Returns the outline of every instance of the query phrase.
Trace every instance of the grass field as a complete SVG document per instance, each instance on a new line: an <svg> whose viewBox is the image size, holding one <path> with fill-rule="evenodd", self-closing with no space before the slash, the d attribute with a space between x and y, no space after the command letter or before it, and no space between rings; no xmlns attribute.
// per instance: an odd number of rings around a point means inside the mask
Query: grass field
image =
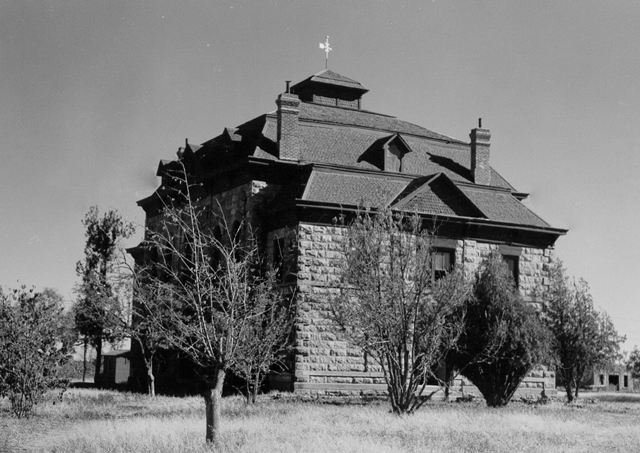
<svg viewBox="0 0 640 453"><path fill-rule="evenodd" d="M489 409L482 403L430 403L413 416L401 417L390 414L388 404L380 403L339 405L264 396L255 407L246 407L240 397L224 398L221 451L233 452L547 452L636 451L640 442L640 394L591 394L582 396L578 404L568 405L556 400L545 405L513 403L503 409ZM25 421L10 418L7 400L0 400L0 451L107 452L210 452L204 442L204 403L198 397L180 398L158 397L152 400L142 395L83 389L73 389L66 392L61 401L53 397L38 407L37 415Z"/></svg>

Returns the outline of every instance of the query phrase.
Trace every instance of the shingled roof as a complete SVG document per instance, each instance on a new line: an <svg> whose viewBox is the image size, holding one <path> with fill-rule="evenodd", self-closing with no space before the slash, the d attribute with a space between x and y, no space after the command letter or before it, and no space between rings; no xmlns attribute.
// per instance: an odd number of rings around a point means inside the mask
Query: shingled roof
<svg viewBox="0 0 640 453"><path fill-rule="evenodd" d="M388 133L399 133L410 134L418 137L429 138L451 143L467 144L467 143L445 135L437 133L420 126L405 121L399 120L392 116L372 112L364 110L357 110L325 105L308 103L302 103L300 106L300 120L302 121L349 126L387 132Z"/></svg>
<svg viewBox="0 0 640 453"><path fill-rule="evenodd" d="M291 88L292 92L296 93L297 90L311 82L319 83L323 84L349 88L357 90L363 93L369 91L361 83L327 69L325 69L298 83Z"/></svg>
<svg viewBox="0 0 640 453"><path fill-rule="evenodd" d="M329 105L313 100L321 86L322 92L341 96L344 92L360 95L368 91L361 83L326 69L293 86L291 91L306 90L307 95L296 108L296 141L298 149L295 160L286 161L287 165L295 164L311 167L301 200L316 203L351 206L386 206L437 216L484 219L507 224L524 225L543 229L550 228L549 224L533 213L514 196L523 197L491 167L489 186L474 184L471 168L471 147L469 143L387 115L354 108ZM279 161L278 117L275 111L260 116L237 127L225 128L221 135L203 144L202 148L191 146L201 169L223 165L247 157L270 161ZM402 172L389 172L385 167L389 143L402 143Z"/></svg>
<svg viewBox="0 0 640 453"><path fill-rule="evenodd" d="M337 204L349 206L380 206L388 204L402 192L411 181L411 179L399 177L390 177L378 174L341 171L340 169L318 167L313 170L306 184L306 188L302 200Z"/></svg>
<svg viewBox="0 0 640 453"><path fill-rule="evenodd" d="M478 186L454 181L443 173L426 177L409 178L399 175L390 176L372 172L350 172L335 168L319 166L313 169L307 182L305 191L302 197L303 201L321 202L341 205L345 207L377 207L388 206L394 209L445 217L479 218L501 223L548 228L549 224L536 215L518 200L507 190L491 187Z"/></svg>

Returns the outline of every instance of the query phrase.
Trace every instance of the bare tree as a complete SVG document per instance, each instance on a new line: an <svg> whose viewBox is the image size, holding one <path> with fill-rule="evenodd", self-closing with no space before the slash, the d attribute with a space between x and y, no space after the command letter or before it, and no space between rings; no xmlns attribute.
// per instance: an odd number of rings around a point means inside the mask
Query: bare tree
<svg viewBox="0 0 640 453"><path fill-rule="evenodd" d="M215 213L200 205L184 173L175 177L176 198L166 205L159 222L147 232L147 244L157 257L154 272L148 275L147 283L162 289L164 310L158 311L149 304L146 314L161 330L169 345L187 356L198 368L205 385L204 396L206 408L206 440L215 444L219 433L222 391L227 372L233 368L242 368L249 354L254 351L247 343L251 337L271 330L255 330L257 323L262 326L282 321L270 308L279 298L264 270L264 264L254 236L244 222L236 223L230 228L222 212ZM259 360L261 373L267 368L265 359ZM150 303L147 297L136 299L144 304Z"/></svg>
<svg viewBox="0 0 640 453"><path fill-rule="evenodd" d="M156 360L161 350L167 349L170 345L165 336L167 319L170 319L171 302L170 300L172 292L162 280L150 278L151 269L148 267L132 268L123 256L118 286L126 288L131 294L131 304L121 304L118 322L123 336L127 336L139 346L140 355L145 367L147 392L149 396L155 397L155 376Z"/></svg>
<svg viewBox="0 0 640 453"><path fill-rule="evenodd" d="M271 290L275 283L275 273L271 272L264 280L257 282L254 297L253 315L249 317L239 340L237 357L232 364L232 369L234 373L245 381L245 394L247 404L256 403L256 397L265 378L275 365L281 365L286 353L293 327L294 315L294 309L291 296L286 300L277 292Z"/></svg>
<svg viewBox="0 0 640 453"><path fill-rule="evenodd" d="M422 227L422 220L418 217L383 210L375 213L369 211L360 213L347 230L344 254L344 283L340 296L332 298L332 308L336 319L351 340L379 361L384 373L392 409L396 413L412 413L424 403L423 394L429 377L435 377L433 370L443 359L448 349L453 346L461 331L462 321L454 315L463 313L458 310L468 291L461 269L455 268L441 279L435 280L433 270L433 233Z"/></svg>

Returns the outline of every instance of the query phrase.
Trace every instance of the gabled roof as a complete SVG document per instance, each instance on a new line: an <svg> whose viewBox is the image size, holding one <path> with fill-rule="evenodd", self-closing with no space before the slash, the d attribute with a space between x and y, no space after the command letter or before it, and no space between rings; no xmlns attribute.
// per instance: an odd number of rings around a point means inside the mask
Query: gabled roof
<svg viewBox="0 0 640 453"><path fill-rule="evenodd" d="M439 215L469 217L482 217L483 213L462 193L453 181L443 174L441 172L435 176L415 179L392 204L394 209L415 212Z"/></svg>
<svg viewBox="0 0 640 453"><path fill-rule="evenodd" d="M334 167L314 166L306 185L302 201L343 205L345 207L385 207L428 215L452 218L471 218L484 219L500 223L547 229L551 226L536 215L505 189L458 182L441 173L427 177L409 177L399 174L393 175L367 171L346 171Z"/></svg>

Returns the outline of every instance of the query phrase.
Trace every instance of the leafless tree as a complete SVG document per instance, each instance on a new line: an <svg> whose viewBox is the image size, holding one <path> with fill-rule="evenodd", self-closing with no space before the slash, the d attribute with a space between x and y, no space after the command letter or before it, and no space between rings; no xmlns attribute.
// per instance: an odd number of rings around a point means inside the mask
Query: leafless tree
<svg viewBox="0 0 640 453"><path fill-rule="evenodd" d="M419 217L384 210L361 212L348 228L344 254L344 284L340 296L331 299L335 318L352 341L378 360L384 372L392 409L395 413L412 413L422 405L426 398L422 398L429 377L435 376L433 370L442 360L461 332L463 312L459 308L468 291L461 269L455 268L442 278L435 281L433 270L433 233L424 227Z"/></svg>
<svg viewBox="0 0 640 453"><path fill-rule="evenodd" d="M161 219L146 235L146 244L155 255L155 270L146 276L147 284L162 288L163 310L157 311L149 304L147 315L161 330L169 345L187 356L198 368L205 383L204 397L206 406L206 441L216 443L220 425L222 389L227 372L232 369L243 369L250 361L247 356L257 351L249 345L255 335L268 334L260 339L266 343L285 336L280 334L272 335L271 323L277 323L282 320L274 306L280 303L278 294L271 283L271 277L265 271L264 261L249 225L242 221L230 227L225 216L220 210L214 212L199 203L184 172L176 176L176 197L166 203ZM267 361L275 356L271 354L251 362L257 363L262 376L268 367ZM150 298L136 299L146 305Z"/></svg>
<svg viewBox="0 0 640 453"><path fill-rule="evenodd" d="M115 285L121 297L121 301L118 306L117 321L121 336L130 338L138 347L145 367L147 392L149 396L155 397L155 376L156 360L160 351L169 348L169 343L166 338L166 320L171 318L168 312L171 308L170 299L172 292L167 288L167 284L160 279L152 278L153 267L141 266L137 268L132 267L124 255L123 257Z"/></svg>
<svg viewBox="0 0 640 453"><path fill-rule="evenodd" d="M294 308L291 302L292 297L283 298L278 292L271 290L275 283L274 277L275 273L270 273L264 280L257 282L254 297L253 315L249 317L238 343L238 354L232 365L233 372L245 381L245 394L247 404L252 404L256 402L256 397L265 378L275 365L283 365L289 343L290 334L293 328L294 314Z"/></svg>

